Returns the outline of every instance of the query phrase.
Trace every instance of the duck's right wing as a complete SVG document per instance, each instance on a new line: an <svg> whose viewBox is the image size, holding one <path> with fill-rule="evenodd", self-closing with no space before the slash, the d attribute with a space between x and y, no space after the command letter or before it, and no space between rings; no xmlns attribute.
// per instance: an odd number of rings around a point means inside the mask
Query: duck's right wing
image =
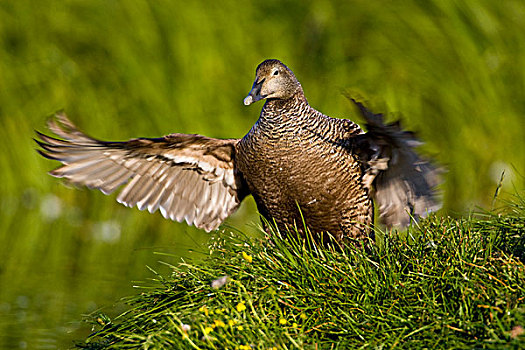
<svg viewBox="0 0 525 350"><path fill-rule="evenodd" d="M152 213L159 209L164 217L181 222L184 220L189 224L208 231L214 230L232 213L236 210L248 191L241 174L236 171L234 162L236 139L223 140L210 138L199 135L173 134L159 138L140 138L122 142L107 142L92 138L79 131L65 115L58 115L48 123L49 129L62 139L56 138L37 133L41 141L37 141L42 148L39 152L44 157L62 162L64 165L50 172L52 176L65 178L73 183L101 190L105 194L113 193L119 186L126 184L116 199L121 203L131 207L136 206L141 210L147 209Z"/></svg>

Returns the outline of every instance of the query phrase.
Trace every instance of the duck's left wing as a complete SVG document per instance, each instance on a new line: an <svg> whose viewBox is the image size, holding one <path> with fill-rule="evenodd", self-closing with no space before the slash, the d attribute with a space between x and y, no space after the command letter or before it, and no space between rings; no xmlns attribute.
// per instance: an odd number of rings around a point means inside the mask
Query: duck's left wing
<svg viewBox="0 0 525 350"><path fill-rule="evenodd" d="M356 136L356 145L364 166L363 180L366 186L370 188L379 210L380 221L387 226L405 227L409 225L412 218L417 219L441 208L441 203L436 192L436 186L442 182L442 170L418 155L414 148L422 143L415 138L413 133L401 129L399 122L384 124L382 114L375 114L370 111L361 103L350 98L357 106L365 119L367 133Z"/></svg>
<svg viewBox="0 0 525 350"><path fill-rule="evenodd" d="M123 142L110 142L94 139L84 134L64 115L58 115L49 121L48 126L60 139L38 133L40 148L39 153L47 158L61 161L64 165L50 172L52 176L65 178L73 183L101 190L104 194L109 194L125 184L116 200L130 207L136 206L141 210L147 209L152 213L159 209L164 217L181 222L185 220L188 224L210 231L216 229L229 215L235 211L248 192L241 174L236 171L234 162L236 139L225 140L209 138L201 135L173 134L159 138L138 138Z"/></svg>

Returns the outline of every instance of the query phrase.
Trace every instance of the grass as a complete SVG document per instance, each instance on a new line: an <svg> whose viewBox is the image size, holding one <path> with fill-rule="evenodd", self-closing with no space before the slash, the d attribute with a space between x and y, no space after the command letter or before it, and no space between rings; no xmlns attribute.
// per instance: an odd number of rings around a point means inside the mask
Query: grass
<svg viewBox="0 0 525 350"><path fill-rule="evenodd" d="M131 309L113 320L101 314L95 315L91 320L98 328L86 341L77 345L91 349L161 348L230 349L298 349L397 348L517 348L525 346L525 334L517 335L525 324L525 200L518 196L503 209L478 214L462 219L431 217L409 230L406 236L386 235L381 245L372 245L366 249L348 245L339 248L321 247L292 235L285 239L274 230L271 240L248 238L240 232L226 232L211 243L209 256L199 264L184 262L171 267L170 277L155 273L154 283L138 294L126 299Z"/></svg>

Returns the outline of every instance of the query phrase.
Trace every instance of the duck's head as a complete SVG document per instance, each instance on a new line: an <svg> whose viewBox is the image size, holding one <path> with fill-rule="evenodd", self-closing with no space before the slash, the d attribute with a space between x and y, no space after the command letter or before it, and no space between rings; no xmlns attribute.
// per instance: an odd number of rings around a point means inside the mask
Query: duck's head
<svg viewBox="0 0 525 350"><path fill-rule="evenodd" d="M256 77L251 90L248 95L244 100L244 105L249 105L262 99L274 99L285 100L290 98L300 91L303 91L301 86L294 74L288 67L278 60L274 59L268 59L259 64L256 70Z"/></svg>

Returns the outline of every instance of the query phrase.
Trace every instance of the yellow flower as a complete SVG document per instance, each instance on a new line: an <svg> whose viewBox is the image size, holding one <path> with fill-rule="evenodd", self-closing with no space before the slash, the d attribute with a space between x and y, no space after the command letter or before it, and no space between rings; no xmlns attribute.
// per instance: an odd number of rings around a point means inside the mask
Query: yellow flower
<svg viewBox="0 0 525 350"><path fill-rule="evenodd" d="M207 307L204 304L203 306L199 308L199 311L204 313L207 317L209 314Z"/></svg>
<svg viewBox="0 0 525 350"><path fill-rule="evenodd" d="M222 320L215 320L214 323L215 326L218 327L224 327L222 328L226 327L226 325Z"/></svg>
<svg viewBox="0 0 525 350"><path fill-rule="evenodd" d="M307 315L303 313L301 313L300 316L300 318L304 320L307 319Z"/></svg>
<svg viewBox="0 0 525 350"><path fill-rule="evenodd" d="M284 318L280 318L279 322L282 326L283 325L287 324L287 320Z"/></svg>
<svg viewBox="0 0 525 350"><path fill-rule="evenodd" d="M241 350L251 350L251 347L248 345L240 345L239 348Z"/></svg>
<svg viewBox="0 0 525 350"><path fill-rule="evenodd" d="M243 326L239 326L238 329L240 331L241 331L245 328Z"/></svg>
<svg viewBox="0 0 525 350"><path fill-rule="evenodd" d="M242 311L246 310L246 307L244 302L241 302L237 304L236 308L238 312L242 312Z"/></svg>
<svg viewBox="0 0 525 350"><path fill-rule="evenodd" d="M228 324L229 326L233 326L237 323L236 320L230 320L232 319L228 320Z"/></svg>
<svg viewBox="0 0 525 350"><path fill-rule="evenodd" d="M205 327L204 330L204 334L207 335L214 330L213 329L212 327Z"/></svg>
<svg viewBox="0 0 525 350"><path fill-rule="evenodd" d="M295 322L293 322L292 327L294 328L298 328L298 324Z"/></svg>
<svg viewBox="0 0 525 350"><path fill-rule="evenodd" d="M249 255L243 251L242 254L242 255L244 259L245 260L250 263L254 260L253 259L252 256Z"/></svg>

